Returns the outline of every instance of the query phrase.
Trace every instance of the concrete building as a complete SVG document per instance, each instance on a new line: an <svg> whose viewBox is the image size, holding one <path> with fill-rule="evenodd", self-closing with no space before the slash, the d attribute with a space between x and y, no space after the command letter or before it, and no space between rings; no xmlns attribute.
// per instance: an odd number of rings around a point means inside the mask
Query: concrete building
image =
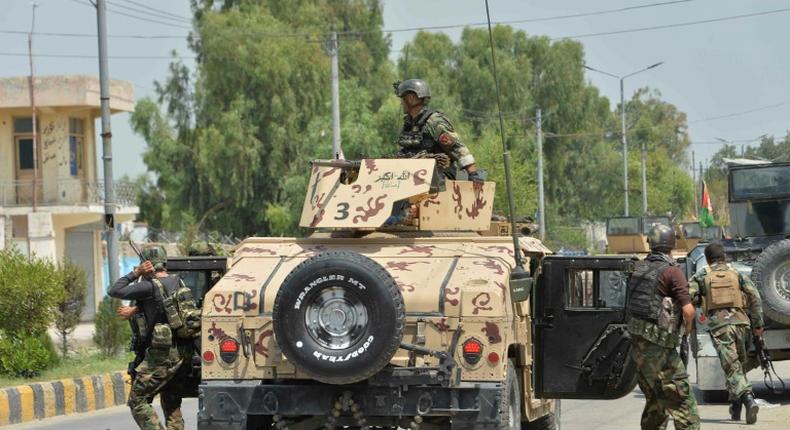
<svg viewBox="0 0 790 430"><path fill-rule="evenodd" d="M0 78L0 248L14 246L26 255L33 254L60 262L69 260L83 267L88 277L89 293L83 319L92 319L106 288L102 279L103 248L101 234L104 222L104 186L101 177L102 165L97 163L97 155L101 155L101 142L96 141L95 119L100 116L100 100L99 81L96 76L41 76L35 78L34 86L37 117L36 144L34 149L29 81L27 77ZM133 219L139 211L131 186L115 183L116 223ZM128 81L110 81L110 112L132 111L134 107L133 87Z"/></svg>

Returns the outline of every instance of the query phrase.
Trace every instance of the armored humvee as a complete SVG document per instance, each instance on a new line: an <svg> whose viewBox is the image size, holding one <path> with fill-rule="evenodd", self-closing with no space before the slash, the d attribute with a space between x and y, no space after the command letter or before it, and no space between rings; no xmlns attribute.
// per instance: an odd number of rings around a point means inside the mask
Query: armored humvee
<svg viewBox="0 0 790 430"><path fill-rule="evenodd" d="M773 360L790 360L790 163L766 163L762 164L730 165L728 169L728 192L730 225L728 237L722 240L730 265L742 273L750 276L761 295L766 325L764 335ZM705 398L711 399L724 398L725 378L720 366L718 357L707 332L707 323L700 313L696 326L697 351L695 355L697 368L697 383ZM706 265L703 242L689 252L686 265L688 277Z"/></svg>
<svg viewBox="0 0 790 430"><path fill-rule="evenodd" d="M442 187L432 159L369 159L356 162L337 160L313 162L300 224L316 231L307 238L248 238L239 245L226 273L206 295L203 303L202 374L199 397L198 428L202 430L283 428L296 429L340 428L499 429L555 429L556 398L615 398L630 392L635 385L635 368L628 358L629 342L625 332L624 293L631 257L555 257L537 238L484 236L479 233L489 231L496 184L446 180ZM514 279L516 254L527 262L529 278Z"/></svg>

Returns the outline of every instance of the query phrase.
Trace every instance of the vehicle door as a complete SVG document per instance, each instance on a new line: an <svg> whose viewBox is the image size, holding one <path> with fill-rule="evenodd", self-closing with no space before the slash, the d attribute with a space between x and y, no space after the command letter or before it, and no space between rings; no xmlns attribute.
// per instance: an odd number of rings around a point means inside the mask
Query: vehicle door
<svg viewBox="0 0 790 430"><path fill-rule="evenodd" d="M630 256L584 257L549 256L543 260L538 282L534 291L535 315L534 323L535 383L537 397L544 398L612 399L621 397L632 391L636 384L636 368L629 356L631 343L626 329L625 312L628 278L633 269L634 259Z"/></svg>

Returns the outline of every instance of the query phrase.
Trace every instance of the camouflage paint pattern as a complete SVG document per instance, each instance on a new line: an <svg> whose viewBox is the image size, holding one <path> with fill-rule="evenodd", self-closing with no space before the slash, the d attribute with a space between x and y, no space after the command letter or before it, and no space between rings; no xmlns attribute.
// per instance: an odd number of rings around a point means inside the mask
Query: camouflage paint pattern
<svg viewBox="0 0 790 430"><path fill-rule="evenodd" d="M248 238L238 246L227 273L206 295L203 304L202 348L218 357L202 363L202 379L210 380L310 379L284 357L273 336L272 311L277 292L287 275L299 264L318 253L331 249L357 252L377 262L394 278L403 295L406 313L403 342L416 343L419 332L427 349L447 350L455 333L460 331L459 346L472 337L482 342L484 356L495 351L500 358L497 362L484 359L472 366L463 359L460 346L456 350L460 382L503 380L509 349L513 349L525 387L522 397L522 411L531 420L549 413L554 402L535 398L531 387L532 333L529 301L512 303L508 289L510 272L513 268L513 243L511 237L481 236L469 230L489 230L494 194L494 183L475 184L467 181L447 181L445 193L428 194L434 163L432 159L362 160L357 177L351 184L340 184L340 168L314 166L308 187L300 225L305 226L371 230L379 227L390 216L394 202L407 199L419 209L417 230L468 230L444 236L420 237L400 237L387 231L373 232L362 237L340 238L319 231L307 238ZM240 355L229 364L219 358L219 343L226 337L237 339L242 335L251 340L251 355ZM552 252L535 238L521 237L519 246L528 259L539 258ZM408 366L410 355L401 348L391 359L391 365ZM438 358L424 355L415 362L420 366L437 366Z"/></svg>
<svg viewBox="0 0 790 430"><path fill-rule="evenodd" d="M392 212L393 203L402 200L427 195L433 175L435 159L411 159L407 161L399 159L364 160L357 177L351 184L340 183L341 169L327 166L313 166L299 226L315 228L377 228L383 225Z"/></svg>
<svg viewBox="0 0 790 430"><path fill-rule="evenodd" d="M158 393L165 417L165 421L167 430L184 430L184 422L180 409L182 399L178 393L180 389L177 382L182 379L179 375L189 371L189 367L182 364L191 360L191 347L173 347L166 349L150 347L146 353L146 357L136 370L138 375L132 382L132 387L129 395L128 404L135 421L141 430L157 430L164 429L151 403Z"/></svg>
<svg viewBox="0 0 790 430"><path fill-rule="evenodd" d="M748 371L758 367L757 357L749 357L747 353L751 330L749 326L739 325L725 325L710 331L711 339L719 357L722 368L726 376L726 385L730 402L737 400L745 393L753 390L746 375Z"/></svg>
<svg viewBox="0 0 790 430"><path fill-rule="evenodd" d="M690 430L699 429L700 423L696 400L690 385L688 375L676 349L662 347L639 336L632 336L632 344L631 355L636 364L638 375L638 384L644 395L646 402L641 419L641 429L646 430L655 430L663 427L668 416L672 416L674 423L674 428L680 430Z"/></svg>

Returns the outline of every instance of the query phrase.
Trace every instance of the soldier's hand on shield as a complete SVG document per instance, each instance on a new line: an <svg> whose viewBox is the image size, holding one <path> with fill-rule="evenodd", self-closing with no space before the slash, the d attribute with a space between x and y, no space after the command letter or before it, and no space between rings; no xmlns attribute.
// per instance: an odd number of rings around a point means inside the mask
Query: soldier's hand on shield
<svg viewBox="0 0 790 430"><path fill-rule="evenodd" d="M476 183L482 184L484 181L482 175L477 171L471 171L473 172L468 172L468 179Z"/></svg>
<svg viewBox="0 0 790 430"><path fill-rule="evenodd" d="M138 278L140 276L145 276L145 277L149 276L155 272L154 267L151 261L145 261L139 266L135 267L134 271Z"/></svg>
<svg viewBox="0 0 790 430"><path fill-rule="evenodd" d="M133 306L121 306L116 309L116 314L120 317L125 320L129 320L138 310L137 307Z"/></svg>
<svg viewBox="0 0 790 430"><path fill-rule="evenodd" d="M758 337L762 337L763 336L764 328L760 327L761 328L754 328L753 331L754 335Z"/></svg>

